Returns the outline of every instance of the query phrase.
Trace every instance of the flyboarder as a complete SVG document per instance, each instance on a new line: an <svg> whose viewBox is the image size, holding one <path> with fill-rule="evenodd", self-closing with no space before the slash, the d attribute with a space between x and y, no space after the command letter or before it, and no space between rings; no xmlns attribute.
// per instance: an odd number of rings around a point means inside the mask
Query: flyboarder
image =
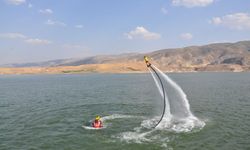
<svg viewBox="0 0 250 150"><path fill-rule="evenodd" d="M144 60L148 68L149 67L151 66L151 64L149 61L149 58L146 56L144 56Z"/></svg>
<svg viewBox="0 0 250 150"><path fill-rule="evenodd" d="M163 118L165 113L166 101L165 89L163 85L162 81L159 75L156 71L153 65L151 65L150 61L149 63L149 58L146 56L144 56L144 60L148 68L149 69L153 71L157 77L159 82L160 83L163 95L162 95L164 103L163 111L160 119L154 127L155 128L159 125Z"/></svg>
<svg viewBox="0 0 250 150"><path fill-rule="evenodd" d="M96 116L95 120L92 122L92 127L97 128L102 128L103 127L102 123L101 118L100 116Z"/></svg>

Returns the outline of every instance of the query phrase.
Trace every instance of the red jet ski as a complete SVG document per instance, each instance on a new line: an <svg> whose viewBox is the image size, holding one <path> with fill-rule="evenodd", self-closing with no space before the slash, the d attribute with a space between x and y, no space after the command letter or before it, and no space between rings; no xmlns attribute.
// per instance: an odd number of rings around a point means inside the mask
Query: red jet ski
<svg viewBox="0 0 250 150"><path fill-rule="evenodd" d="M92 123L92 127L95 128L102 128L103 126L102 122L100 118L100 116L97 116L93 122Z"/></svg>

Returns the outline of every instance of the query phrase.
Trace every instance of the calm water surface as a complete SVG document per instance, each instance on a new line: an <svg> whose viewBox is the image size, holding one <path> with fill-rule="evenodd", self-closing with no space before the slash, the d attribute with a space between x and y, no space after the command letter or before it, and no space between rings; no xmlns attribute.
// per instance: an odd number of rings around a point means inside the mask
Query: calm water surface
<svg viewBox="0 0 250 150"><path fill-rule="evenodd" d="M170 74L170 77L176 81L183 89L186 93L190 103L192 112L199 118L207 123L202 129L178 133L165 130L158 130L154 131L140 127L143 121L159 115L162 108L161 101L159 94L150 74L97 74L75 75L0 75L0 150L25 149L49 149L53 150L57 149L110 150L159 150L164 149L175 150L181 150L185 149L192 150L245 150L250 149L250 73L182 73L178 74ZM82 125L87 125L98 114L104 117L105 128L101 130L91 130L82 128Z"/></svg>

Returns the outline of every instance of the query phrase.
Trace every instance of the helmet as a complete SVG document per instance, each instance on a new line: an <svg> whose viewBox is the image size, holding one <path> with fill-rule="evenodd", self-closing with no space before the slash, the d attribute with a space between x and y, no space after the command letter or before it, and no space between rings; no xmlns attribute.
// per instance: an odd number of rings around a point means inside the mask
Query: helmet
<svg viewBox="0 0 250 150"><path fill-rule="evenodd" d="M100 116L96 116L95 120L100 120Z"/></svg>

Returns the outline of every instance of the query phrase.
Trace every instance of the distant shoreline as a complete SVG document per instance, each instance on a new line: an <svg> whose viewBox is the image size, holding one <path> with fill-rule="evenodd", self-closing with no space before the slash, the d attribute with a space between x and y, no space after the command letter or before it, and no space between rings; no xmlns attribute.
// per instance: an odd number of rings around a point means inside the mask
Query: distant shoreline
<svg viewBox="0 0 250 150"><path fill-rule="evenodd" d="M18 68L4 67L0 68L0 75L9 75L30 74L79 74L98 73L102 74L103 73L115 73L119 74L140 73L148 73L148 72L147 68L143 62L139 63L134 63L136 64L131 63L123 64L124 63L116 64L92 64L76 66L69 66L47 67L26 67ZM179 67L159 67L161 70L167 73L187 73L208 72L250 72L250 67L245 67L238 65L209 65L211 66Z"/></svg>

